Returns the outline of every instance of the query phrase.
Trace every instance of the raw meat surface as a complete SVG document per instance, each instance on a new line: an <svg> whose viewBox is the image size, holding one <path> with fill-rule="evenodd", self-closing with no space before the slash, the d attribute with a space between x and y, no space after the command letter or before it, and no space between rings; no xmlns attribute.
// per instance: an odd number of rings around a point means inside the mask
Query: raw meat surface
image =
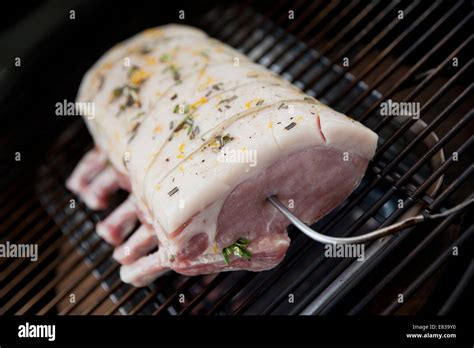
<svg viewBox="0 0 474 348"><path fill-rule="evenodd" d="M121 275L123 281L142 287L168 270L190 275L235 270L261 271L274 267L283 259L290 242L286 232L289 221L265 200L270 195L275 195L299 217L308 223L314 222L342 203L358 185L376 148L377 135L361 124L311 98L286 81L227 46L190 27L169 25L148 30L112 48L86 74L79 90L78 102L95 103L95 114L84 117L97 147L87 154L67 182L68 188L80 196L93 209L105 209L110 196L121 187L130 192L130 197L97 227L100 236L116 247L114 258L122 264ZM138 219L142 225L132 232Z"/></svg>

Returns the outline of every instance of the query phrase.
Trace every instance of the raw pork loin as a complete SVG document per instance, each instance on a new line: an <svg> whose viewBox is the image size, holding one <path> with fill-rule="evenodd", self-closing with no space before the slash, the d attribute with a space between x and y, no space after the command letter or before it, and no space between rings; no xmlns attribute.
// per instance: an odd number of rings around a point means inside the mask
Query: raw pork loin
<svg viewBox="0 0 474 348"><path fill-rule="evenodd" d="M95 210L107 207L107 198L120 187L130 191L130 197L97 227L97 232L107 241L116 246L114 257L122 264L121 275L123 281L139 286L145 285L169 269L187 275L193 275L235 270L263 271L276 266L283 258L290 242L286 232L288 220L265 199L270 195L275 195L306 223L314 222L342 203L358 185L376 148L377 135L356 121L327 107L278 76L222 43L191 27L168 25L143 32L112 48L87 72L80 87L77 102L94 103L95 113L83 115L97 147L86 155L67 182L68 188L80 195L87 205ZM138 218L142 225L132 233Z"/></svg>

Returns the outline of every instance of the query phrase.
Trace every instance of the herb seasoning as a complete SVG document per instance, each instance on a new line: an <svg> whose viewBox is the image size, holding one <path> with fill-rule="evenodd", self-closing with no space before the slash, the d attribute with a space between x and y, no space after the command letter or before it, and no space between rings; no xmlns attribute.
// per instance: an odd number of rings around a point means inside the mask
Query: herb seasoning
<svg viewBox="0 0 474 348"><path fill-rule="evenodd" d="M168 192L168 195L171 197L172 196L179 191L178 187L174 187L171 191Z"/></svg>
<svg viewBox="0 0 474 348"><path fill-rule="evenodd" d="M224 259L225 264L228 265L230 264L230 256L234 255L234 256L242 258L245 258L246 260L250 260L252 255L250 251L249 252L247 248L250 243L250 241L246 239L242 238L241 238L236 241L236 242L229 246L223 249L222 252Z"/></svg>
<svg viewBox="0 0 474 348"><path fill-rule="evenodd" d="M171 55L167 54L163 54L160 58L160 62L164 63L170 61L171 59Z"/></svg>
<svg viewBox="0 0 474 348"><path fill-rule="evenodd" d="M209 145L211 148L213 152L219 152L225 145L233 140L234 140L234 138L228 134L227 134L223 136L220 135L215 137L211 143Z"/></svg>

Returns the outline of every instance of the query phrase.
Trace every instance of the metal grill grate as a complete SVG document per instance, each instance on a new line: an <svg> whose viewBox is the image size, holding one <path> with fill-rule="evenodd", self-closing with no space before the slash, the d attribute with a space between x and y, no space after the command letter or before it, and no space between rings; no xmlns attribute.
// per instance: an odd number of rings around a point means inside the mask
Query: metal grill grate
<svg viewBox="0 0 474 348"><path fill-rule="evenodd" d="M202 28L212 36L230 44L260 63L272 69L322 101L362 122L379 134L381 140L375 158L359 188L342 206L315 225L320 232L337 236L357 235L423 210L438 210L460 202L471 194L470 178L472 174L472 110L468 102L472 95L472 60L470 56L472 11L468 2L446 3L362 1L301 1L280 1L269 7L256 3L213 8L201 19L189 23ZM35 314L242 314L411 313L421 311L448 313L473 272L472 259L452 256L452 247L457 247L461 256L472 246L473 227L458 216L451 216L436 225L428 224L373 243L366 247L366 261L324 258L324 248L290 227L291 246L284 261L275 269L263 273L235 272L195 277L167 274L146 288L135 288L119 282L117 265L110 257L112 249L96 236L93 225L107 214L91 212L63 188L65 179L79 159L92 144L82 123L77 122L67 129L39 162L25 161L1 167L0 230L2 241L40 244L40 259L33 263L19 259L1 259L0 300L2 313ZM379 116L380 102L389 98L400 101L421 102L421 120ZM2 147L14 149L14 136L1 137ZM435 306L420 300L420 294L440 299ZM447 271L453 263L465 265L454 275ZM457 279L448 287L443 279L447 274ZM398 293L404 293L405 304L397 303ZM289 19L289 11L294 11L295 19ZM125 198L119 194L115 203Z"/></svg>

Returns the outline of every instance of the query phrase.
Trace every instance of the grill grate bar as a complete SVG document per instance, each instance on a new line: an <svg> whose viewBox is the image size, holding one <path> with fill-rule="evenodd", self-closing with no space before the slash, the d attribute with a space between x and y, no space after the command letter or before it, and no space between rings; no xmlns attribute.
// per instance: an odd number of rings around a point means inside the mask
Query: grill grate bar
<svg viewBox="0 0 474 348"><path fill-rule="evenodd" d="M110 315L116 312L121 306L135 295L142 289L140 288L130 287L123 297L121 297L118 302L114 304L103 314L107 315Z"/></svg>
<svg viewBox="0 0 474 348"><path fill-rule="evenodd" d="M472 59L468 64L452 77L440 88L439 88L435 94L431 96L429 100L423 104L423 106L420 112L425 110L429 108L444 95L452 85L461 75L467 69L466 66L470 67L472 63ZM402 136L416 121L412 119L410 119L403 124L392 136L379 146L374 157L374 160L378 160L380 156ZM392 164L392 162L384 168L385 172L391 171L396 164Z"/></svg>
<svg viewBox="0 0 474 348"><path fill-rule="evenodd" d="M447 315L453 306L458 300L461 295L463 289L469 286L469 281L471 283L474 272L474 261L471 261L468 267L454 290L443 306L436 315Z"/></svg>
<svg viewBox="0 0 474 348"><path fill-rule="evenodd" d="M176 290L175 292L166 299L162 305L153 312L153 315L159 315L164 313L172 303L184 290L189 288L198 281L198 277L188 277Z"/></svg>
<svg viewBox="0 0 474 348"><path fill-rule="evenodd" d="M452 251L454 247L460 248L472 238L474 231L474 226L472 226L465 232L453 243L425 270L423 272L416 280L403 290L404 298L408 298L430 277L448 260L449 256L452 256ZM396 309L400 307L400 303L393 301L391 305L386 308L381 314L386 315L393 313Z"/></svg>
<svg viewBox="0 0 474 348"><path fill-rule="evenodd" d="M59 231L58 225L54 225L47 231L46 231L36 243L42 245L43 241L47 241L50 237L54 237L54 234ZM63 236L61 236L52 245L51 244L43 255L44 259L58 249L63 244ZM8 268L3 272L1 276L2 280L7 278L15 269L15 263L12 262ZM90 212L83 218L81 219L79 223L74 226L74 229L80 227L84 223L92 216L92 212ZM43 225L36 225L23 239L29 238L32 230L34 233L42 231ZM64 209L65 206L73 196L69 195L58 207L58 209ZM28 265L28 272L33 271L37 265L41 264L41 259L40 262ZM60 218L59 224L66 222L68 218L71 218L76 212L73 215ZM47 178L55 177L53 178L59 179L56 172L52 171L51 175ZM18 233L22 233L22 224L17 227ZM22 271L23 276L17 275L17 279L23 279L24 275ZM68 250L72 250L76 245L70 245ZM79 207L84 209L85 207L82 202L81 202ZM79 239L78 243L82 242L85 239ZM9 285L13 286L14 282L12 280ZM52 186L55 182L53 180L51 184ZM43 220L49 223L49 220ZM2 290L8 289L8 285L7 287ZM49 203L53 201L54 200L50 200ZM20 258L20 265L22 260ZM84 238L88 236L87 234Z"/></svg>
<svg viewBox="0 0 474 348"><path fill-rule="evenodd" d="M63 298L74 288L81 284L90 274L90 269L86 269L85 272L73 280L71 284L62 289L53 299L37 313L39 315L43 315L47 313ZM89 267L93 269L101 265L104 261L108 260L111 255L111 251L105 252ZM112 271L115 267L111 267ZM100 241L97 243L99 244L102 242ZM59 280L55 283L59 282Z"/></svg>
<svg viewBox="0 0 474 348"><path fill-rule="evenodd" d="M388 245L385 245L383 250L370 260L368 265L360 273L355 275L351 281L346 285L346 289L348 288L352 288L356 283L361 281L363 277L368 275L372 265L379 263L381 259L385 257L410 234L405 232L398 234L394 242ZM452 162L450 157L449 160L443 163L442 167L439 168L436 172L431 175L429 179L430 185L427 185L424 189L428 187L447 170L448 167ZM416 201L417 198L421 195L421 191L413 195L406 200L403 205L407 208L412 207ZM458 150L459 154L463 153L469 145L463 144ZM334 305L337 301L337 299L333 299L332 304ZM345 294L343 292L338 295L341 297ZM399 213L400 209L395 213Z"/></svg>
<svg viewBox="0 0 474 348"><path fill-rule="evenodd" d="M225 10L221 10L221 15L217 17L216 21L212 23L214 27L210 27L209 32L210 35L213 36L225 29L227 24L232 22L230 20L239 14L239 10L242 6L242 3L239 8L233 7L229 9ZM208 23L210 22L212 17L207 21ZM204 24L208 24L206 22Z"/></svg>
<svg viewBox="0 0 474 348"><path fill-rule="evenodd" d="M272 22L262 34L258 40L249 43L251 44L247 47L243 46L243 53L247 55L256 47L261 46L265 40L268 35L279 26L282 26L287 19L288 21L288 12L283 12L280 17L279 16L274 25ZM312 13L312 11L316 12L321 10L318 8L318 3L314 2L312 5L304 9L308 15ZM303 6L307 4L302 0L299 5L295 10L296 11L303 10ZM292 31L291 27L298 24L293 21L286 30L287 32ZM239 46L240 44L244 45L245 44L239 41ZM276 41L282 37L274 39ZM256 58L255 61L259 61Z"/></svg>
<svg viewBox="0 0 474 348"><path fill-rule="evenodd" d="M395 189L393 187L389 192L378 201L376 205L374 205L370 211L366 211L366 213L361 216L348 232L343 235L346 236L352 233L356 229L360 228L362 224L366 222L366 219L370 218L380 208L385 204L394 193ZM265 290L266 286L273 283L276 279L278 279L283 276L283 272L278 273L274 273L274 277L271 278L272 282L265 282L265 287L263 284L258 288L262 291L255 291L249 299L245 302L242 305L236 312L237 314L242 312L257 298L259 294ZM311 269L311 271L307 270L304 275L309 274L315 270L320 264L320 262L324 261L322 257L319 259L314 261L314 268ZM386 221L385 225L393 222L401 215L402 211L401 211L392 218L390 218ZM301 250L298 254L301 256L312 246L307 245L303 252ZM340 219L335 218L331 220L334 223ZM405 205L407 210L411 205ZM304 278L300 277L299 280L303 281ZM290 260L295 261L300 258L295 259ZM376 179L380 180L380 176ZM298 285L300 283L298 280Z"/></svg>
<svg viewBox="0 0 474 348"><path fill-rule="evenodd" d="M442 62L434 69L430 70L430 73L426 75L423 81L416 86L410 93L409 95L403 98L402 102L404 102L412 100L422 92L425 88L429 86L428 84L432 82L435 77L442 72L442 69L447 67L449 63L455 57L472 41L472 35L466 40L458 47ZM360 120L363 123L379 106L378 104L374 103L362 116ZM383 118L378 124L374 126L374 131L379 131L392 120L388 118ZM397 86L386 93L385 97L386 99L392 96L394 91L399 87L398 83ZM471 63L467 64L470 65Z"/></svg>
<svg viewBox="0 0 474 348"><path fill-rule="evenodd" d="M348 259L343 260L335 265L334 265L326 258L322 257L319 261L319 266L309 271L305 270L305 272L297 279L298 285L294 284L285 289L284 296L283 294L274 299L264 310L263 314L268 315L275 311L280 304L286 299L289 293L290 293L300 285L314 272L316 268L324 269L328 270L323 280L313 287L308 294L305 300L297 302L299 303L294 306L289 314L297 314L306 303L329 286L352 262L352 260ZM318 250L321 255L323 254L322 250Z"/></svg>
<svg viewBox="0 0 474 348"><path fill-rule="evenodd" d="M457 9L461 7L462 2L460 2L448 12L434 25L400 56L389 68L385 69L383 73L381 73L371 85L371 89L368 89L356 98L346 110L345 112L349 113L353 111L357 105L358 105L376 88L381 85L383 81L405 61L410 54L414 52L420 44L424 42L445 22L455 13ZM469 22L473 15L469 15L464 19L453 29L426 54L419 60L401 80L403 81L407 77L425 62L458 31L467 23Z"/></svg>
<svg viewBox="0 0 474 348"><path fill-rule="evenodd" d="M431 185L435 180L446 172L449 167L454 163L453 156L450 156L434 174L421 185L413 195L414 198L418 198L421 194L421 192ZM472 136L456 151L460 155L464 154L467 150L469 148L473 145L474 141L474 136ZM449 133L445 138L441 139L440 143L445 139L454 137L453 136L457 134L454 131ZM464 120L471 119L474 115L474 111L471 110L469 114L465 116ZM462 128L461 126L457 128Z"/></svg>
<svg viewBox="0 0 474 348"><path fill-rule="evenodd" d="M297 40L293 40L282 50L273 57L271 59L267 65L270 66L274 65L277 61L284 57L289 51L297 47L299 42L304 40L308 33L316 27L321 24L325 17L322 17L322 13L317 16L306 26L299 32L294 35ZM349 5L345 6L327 25L325 25L323 29L313 34L311 41L315 42L326 35L331 30L341 22L343 18L360 3L357 1L352 1ZM344 33L350 30L345 28L352 28L353 24L359 21L369 12L375 7L378 1L374 1L368 6L343 29L338 34ZM305 50L301 51L296 57L292 59L292 66L300 58L307 54L311 45L308 41L308 45ZM337 10L338 3L334 3L334 5L329 11Z"/></svg>
<svg viewBox="0 0 474 348"><path fill-rule="evenodd" d="M247 22L253 20L254 13L248 3L243 2L235 6L230 8L227 12L231 13L230 18L238 17L233 21L222 21L221 18L225 16L217 15L218 20L214 21L211 14L218 11L217 9L208 14L209 19L202 24L209 29L208 31L211 36L216 36L218 35L223 38L226 42L235 37L234 32L240 28L245 27L250 27L252 23ZM271 6L264 16L271 16L281 7L285 0L279 0L275 5ZM221 8L221 12L226 11Z"/></svg>
<svg viewBox="0 0 474 348"><path fill-rule="evenodd" d="M323 315L328 313L338 302L344 295L344 290L335 298L333 298L327 303L321 307L321 306L315 310L313 309L311 310L311 314L316 314ZM395 246L399 245L408 235L416 232L410 232L398 235L397 235L395 240L392 240L390 245L382 251L380 258L386 257L388 253L392 252L395 248ZM443 231L442 226L445 230L449 223L444 224L444 219L438 227L436 228L440 230L433 235L433 237L440 235ZM358 282L360 283L363 277L367 275L367 272L362 272L361 274L357 274L355 279L352 279L352 282ZM396 267L397 273L390 276L396 277L403 268ZM417 254L406 256L409 257L416 257L423 249L417 249ZM384 278L378 282L382 283L389 280L389 277ZM430 233L426 238L430 238L432 235ZM351 310L348 314L353 314ZM308 313L305 309L304 313ZM421 243L425 242L423 240ZM406 295L404 292L404 296ZM383 287L380 288L383 289Z"/></svg>
<svg viewBox="0 0 474 348"><path fill-rule="evenodd" d="M308 238L304 236L298 236L292 243L298 243L296 250L292 255L288 255L287 259L284 263L280 265L273 271L271 273L264 283L261 283L254 288L252 293L241 303L239 307L234 310L233 314L236 315L243 313L258 297L262 295L266 288L264 284L271 285L284 276L286 272L290 270L303 256L313 245L311 243L303 243L303 239L308 242ZM254 274L250 274L251 280L257 276Z"/></svg>
<svg viewBox="0 0 474 348"><path fill-rule="evenodd" d="M379 22L383 19L398 5L398 1L394 1L371 21L367 25L355 38L348 43L333 60L335 62L340 61L364 39ZM384 30L381 34L380 34L361 50L361 51L352 61L351 66L355 67L361 60L382 38L386 34L400 21L394 19ZM317 84L321 78L333 69L332 65L328 64L307 83L306 86L313 86ZM334 38L325 46L320 51L320 57L327 55L336 45L338 43L337 38ZM298 81L312 68L312 63L309 62L294 76L293 81ZM298 59L302 58L303 54L308 53L309 49L307 49L283 66L282 71L286 71L297 62ZM415 2L405 10L406 15L408 15L418 2ZM312 39L308 42L308 46L313 47L319 42ZM344 77L342 73L335 82L337 82ZM325 93L321 92L321 96Z"/></svg>
<svg viewBox="0 0 474 348"><path fill-rule="evenodd" d="M418 27L426 20L427 20L432 13L442 4L438 2L434 2L431 7L420 16L392 42L366 67L347 87L342 89L334 96L333 100L337 100L345 95L360 82L369 76L370 73L397 47ZM433 32L435 27L437 28L440 25L447 19L446 15L438 21L436 25L432 27L419 39L402 55L403 57L398 58L397 61L392 67L396 64L398 66L406 57L408 52L411 52ZM447 14L452 14L457 7L453 7ZM319 95L323 95L327 91L322 91ZM460 1L456 6L460 7ZM330 90L335 86L333 85L329 90Z"/></svg>
<svg viewBox="0 0 474 348"><path fill-rule="evenodd" d="M93 312L102 304L117 290L122 286L124 286L124 282L123 284L119 278L108 290L106 293L105 293L86 309L80 314L85 315L89 315Z"/></svg>
<svg viewBox="0 0 474 348"><path fill-rule="evenodd" d="M284 276L284 272L274 272L270 278L270 280L265 282L265 284L260 284L257 290L252 293L241 305L235 312L235 314L241 314L260 296L268 285L273 283L277 280ZM299 260L308 252L313 245L312 243L304 243L302 248L298 250L295 257L290 259L287 263L288 269ZM314 261L313 259L313 267L310 272L309 268L305 268L304 274L299 276L297 281L292 283L296 285L303 281L304 275L309 274L324 262L324 255L320 252ZM370 216L367 214L367 219L373 215L380 207L384 205L389 198L394 194L396 188L393 188L383 196L378 202L378 209L371 208L374 210ZM355 228L350 231L348 230L343 233L341 237L346 237L352 234ZM386 221L386 225L390 224L393 221L398 217L395 217ZM326 228L323 227L319 229L322 233L326 233ZM361 225L362 225L360 218L356 221ZM297 239L307 238L302 236L298 236ZM378 227L384 227L382 225ZM360 229L360 226L356 227ZM290 285L292 289L294 287Z"/></svg>
<svg viewBox="0 0 474 348"><path fill-rule="evenodd" d="M428 158L441 148L462 129L463 126L471 119L474 114L472 110L470 113L465 116L461 122L460 122L452 129L431 149L428 152L420 162L408 170L414 172L419 169L419 165L423 159L427 159ZM421 193L425 189L431 185L436 178L434 174L433 174L419 187L413 196L417 198ZM435 173L444 173L447 169L453 162L451 155L447 161L442 164L436 171ZM466 148L471 146L473 138L472 136L468 141L463 144L459 149L459 154L463 153ZM398 181L403 182L405 180L409 179L408 172ZM400 185L397 181L396 185Z"/></svg>
<svg viewBox="0 0 474 348"><path fill-rule="evenodd" d="M219 273L214 277L210 283L206 285L204 289L186 305L186 307L182 309L179 313L179 315L181 315L190 313L193 308L210 292L227 277L227 273Z"/></svg>
<svg viewBox="0 0 474 348"><path fill-rule="evenodd" d="M65 240L65 236L60 236L53 244L49 245L46 251L42 255L43 259L45 259L54 252L58 250L63 244ZM93 230L92 228L90 231L73 244L68 244L65 250L71 251L92 234ZM24 271L19 275L15 276L20 280L23 279L25 275L34 270L42 261L38 261L40 262L29 264L27 268L28 272ZM44 235L46 240L55 236L53 235L61 230L59 228L57 225L53 225ZM2 280L7 278L17 268L14 268L14 262L2 273ZM93 214L90 211L89 215L85 216L76 224L76 228L80 227L87 222L89 217ZM3 290L8 289L8 286L3 289ZM9 285L13 286L13 282ZM64 221L67 219L65 217ZM68 256L65 255L64 258ZM61 258L58 262L62 260Z"/></svg>
<svg viewBox="0 0 474 348"><path fill-rule="evenodd" d="M138 303L137 303L135 307L129 311L128 315L133 315L138 313L153 301L158 299L155 298L161 293L161 292L167 284L171 283L171 280L167 278L161 278L158 280L158 284L156 284L155 288L148 292L144 298ZM177 274L172 274L171 277L176 278L177 278ZM156 303L157 306L160 307L160 303Z"/></svg>
<svg viewBox="0 0 474 348"><path fill-rule="evenodd" d="M239 47L243 45L251 34L260 26L262 22L260 18L258 19L253 19L253 23L248 23L247 22L245 26L239 27L245 29L245 31L242 31L240 35L237 35L234 31L233 35L221 38L226 42L236 38L238 40L233 43L233 47ZM270 10L263 14L263 17L268 19L274 16L282 7L287 1L280 0L277 4L271 7ZM296 0L296 7L297 11L301 7L304 2L303 0ZM287 17L283 14L275 21L279 24ZM252 10L250 10L251 16L255 15ZM262 34L262 38L266 37Z"/></svg>
<svg viewBox="0 0 474 348"><path fill-rule="evenodd" d="M286 287L286 291L282 291L280 296L274 299L274 303L280 303L284 297L304 281L308 275L312 274L314 270L321 266L326 260L323 253L318 253L316 258L313 261L312 268L307 268L301 273L299 275L296 280ZM239 308L235 313L240 314L244 312L263 292L266 286L262 284L259 288L259 292L255 291ZM302 259L304 255L313 247L313 244L307 243L298 251L299 255L292 259L288 269L298 261ZM284 272L276 272L266 284L274 284L278 280L284 276ZM343 238L352 235L349 231L342 234ZM387 225L399 218L397 217L387 221ZM322 228L320 231L325 234L326 229ZM307 238L302 236L297 236L298 239ZM386 199L383 204L390 198L391 194ZM328 277L328 275L324 278Z"/></svg>
<svg viewBox="0 0 474 348"><path fill-rule="evenodd" d="M134 315L138 313L144 308L152 301L153 301L163 289L162 285L159 287L157 286L142 299L129 313L129 315Z"/></svg>
<svg viewBox="0 0 474 348"><path fill-rule="evenodd" d="M396 267L392 269L389 273L385 275L381 281L376 285L351 309L348 314L353 315L358 313L391 281L432 241L454 221L461 214L459 213L452 215L445 219L429 234L406 256L398 263ZM472 173L473 165L468 169L439 196L444 201L447 196L451 195L456 188Z"/></svg>
<svg viewBox="0 0 474 348"><path fill-rule="evenodd" d="M394 165L398 163L418 144L443 121L468 97L472 90L472 88L470 87L466 89L453 101L424 129L402 150L382 172L382 176L385 171L390 171ZM447 143L449 139L460 131L465 124L469 121L470 117L465 117L456 124L456 126L451 129L448 134L453 134L448 138L446 134L443 138L443 143L440 142L430 149L420 161L400 178L400 182L402 183L414 174L419 168L423 161L431 156L442 148L441 144Z"/></svg>
<svg viewBox="0 0 474 348"><path fill-rule="evenodd" d="M97 278L97 283L82 292L78 292L78 297L76 297L75 302L69 304L66 308L62 310L59 314L62 315L70 314L72 310L78 306L84 300L93 293L93 291L97 289L101 284L104 281L115 272L118 271L120 264L116 263Z"/></svg>
<svg viewBox="0 0 474 348"><path fill-rule="evenodd" d="M309 17L315 16L314 22L322 18L325 18L340 3L340 0L336 0L326 3L321 10L317 7L321 4L317 2L312 2L306 10L302 14L292 21L285 31L291 33L297 29L300 25L303 22ZM261 61L262 58L270 53L274 49L275 45L271 45L266 48L257 56L253 59L257 62ZM275 38L275 42L279 42L285 38L285 32L280 32ZM305 26L301 29L304 30Z"/></svg>
<svg viewBox="0 0 474 348"><path fill-rule="evenodd" d="M236 17L245 19L245 14L248 7L242 3L236 7L232 7L226 10L224 14L216 21L215 26L214 33L218 33L219 35L226 36L231 35L233 30L236 30L236 26L238 28L237 20L231 20ZM229 20L225 20L225 18L230 18Z"/></svg>
<svg viewBox="0 0 474 348"><path fill-rule="evenodd" d="M237 294L240 290L254 278L254 274L251 273L247 273L232 287L222 296L219 299L209 310L206 314L211 315L215 314L225 306L231 298Z"/></svg>
<svg viewBox="0 0 474 348"><path fill-rule="evenodd" d="M47 274L51 271L63 261L68 258L69 254L63 254L62 256L57 258L45 268L41 271L40 275L38 275L16 294L14 298L11 300L9 305L5 305L1 310L5 311L9 310L18 300L22 298ZM57 250L54 246L50 246L45 252L42 259L35 263L31 263L2 289L1 293L3 298L12 288L36 268L50 255ZM67 251L71 251L79 246L85 239L91 235L94 229L88 229L90 230L74 243L67 244ZM61 243L57 242L61 239L59 239L54 243L58 247ZM81 223L87 222L87 218L84 218ZM58 228L55 224L53 228L58 229Z"/></svg>
<svg viewBox="0 0 474 348"><path fill-rule="evenodd" d="M359 1L352 1L349 5L344 7L342 11L329 22L323 29L318 32L314 33L307 43L306 47L298 53L280 69L280 73L286 70L294 65L307 54L310 53L311 47L327 34L330 31L339 25L344 19L359 3ZM272 66L287 54L289 50L297 47L299 41L292 41L289 46L282 50L273 57L268 64L268 66ZM310 25L301 32L296 35L296 39L303 39L307 35L309 31L314 29L317 25L321 24L318 17L311 21ZM375 3L371 3L371 7L367 7L355 18L362 17L361 15L369 11L367 10L374 7ZM355 19L348 24L350 28ZM319 54L324 55L323 50Z"/></svg>
<svg viewBox="0 0 474 348"><path fill-rule="evenodd" d="M282 301L283 297L280 297L279 300L272 302L272 303L269 308L268 308L262 313L265 314L269 314L269 312L275 308L278 303ZM324 279L323 278L324 283L328 278L332 278L331 275L333 273L340 273L338 272L340 271L336 270L335 271L331 271L331 274L326 275ZM304 301L303 303L299 303L292 312L292 314L294 314L298 312L298 307L302 307L303 304L304 306ZM321 284L318 284L316 287L311 290L312 293L317 294ZM290 290L286 289L281 293L286 294L292 291ZM465 179L462 177L457 181L461 182ZM418 254L418 250L414 251L414 255L413 256ZM452 221L452 219L445 224L449 225ZM428 240L424 240L423 243L427 243L430 241ZM434 235L432 237L428 237L428 239L432 240L430 239L435 236ZM309 275L313 272L308 272ZM308 296L309 299L312 296ZM454 215L453 218L454 220Z"/></svg>
<svg viewBox="0 0 474 348"><path fill-rule="evenodd" d="M31 299L16 313L19 315L23 315L34 305L47 294L47 292L55 287L61 281L65 279L68 275L68 273L64 272L55 277ZM86 254L75 259L73 258L68 258L66 262L72 260L74 260L70 266L71 268L75 268L80 265L87 258ZM95 251L101 244L101 240L97 240L90 248L88 251L91 252ZM56 267L60 263L56 260L50 264ZM44 276L39 278L44 278L47 273L44 269L40 274ZM110 256L112 253L104 253L103 256ZM99 265L94 262L94 266ZM73 255L75 256L79 254ZM50 266L47 267L50 268ZM86 271L89 272L89 270Z"/></svg>
<svg viewBox="0 0 474 348"><path fill-rule="evenodd" d="M11 274L12 274L24 264L28 261L25 260L17 259L6 266L4 268L0 276L0 280L3 281L9 278ZM44 234L41 237L35 244L42 245L40 246L47 244L48 241L53 240L57 232L59 232L59 228L51 228ZM51 246L41 257L46 258L58 249L56 248L61 245L66 240L65 236L60 236ZM26 275L30 271L34 270L37 267L30 266L27 273L23 272L22 275ZM16 278L20 279L24 278L17 274Z"/></svg>
<svg viewBox="0 0 474 348"><path fill-rule="evenodd" d="M36 218L39 214L44 213L43 209L38 208L33 211L27 218L23 220L16 226L15 230L19 232L7 239L11 242L16 241L21 244L28 241L31 242L36 242L36 244L42 244L45 240L45 234L38 235L51 221L48 219L38 219L39 221L35 223L33 228L29 229L27 234L22 233L28 225L32 225L34 221L32 221L32 216ZM53 212L58 213L63 206L67 204L72 197L71 196L61 201L61 202ZM57 201L59 195L59 191L55 191L51 198L50 203ZM6 264L7 260L1 262ZM36 239L39 237L41 239Z"/></svg>
<svg viewBox="0 0 474 348"><path fill-rule="evenodd" d="M369 210L364 212L342 235L344 237L351 235L358 229L382 207L387 203L390 198L394 195L397 189L396 187L391 187L385 194L374 203ZM308 275L313 273L325 260L324 256L321 252L313 262L311 267L305 269L295 281L284 291L281 294L275 301L281 301L283 296L299 285L305 280ZM409 210L415 202L411 199L405 203L403 209L399 209L391 215L381 224L377 228L386 226L396 221L404 212ZM243 312L257 298L260 293L259 291L255 291L236 311L237 315ZM281 278L284 274L283 272L278 272L278 274L275 273L271 280L265 282L265 285L262 284L259 288L262 292L268 284L273 284L277 279ZM297 254L297 259L302 257L311 247L311 244L305 244L303 250L299 250ZM318 228L322 233L326 233L326 227ZM338 221L340 220L337 216L332 219L332 221ZM374 180L380 180L379 176ZM299 236L296 238L304 238ZM292 262L297 261L292 259Z"/></svg>
<svg viewBox="0 0 474 348"><path fill-rule="evenodd" d="M447 200L448 196L450 196L454 191L458 189L458 187L468 179L468 177L472 175L474 170L474 164L471 164L467 169L448 186L445 191L442 192L433 202L430 206L429 209L432 211L436 210L443 202Z"/></svg>

